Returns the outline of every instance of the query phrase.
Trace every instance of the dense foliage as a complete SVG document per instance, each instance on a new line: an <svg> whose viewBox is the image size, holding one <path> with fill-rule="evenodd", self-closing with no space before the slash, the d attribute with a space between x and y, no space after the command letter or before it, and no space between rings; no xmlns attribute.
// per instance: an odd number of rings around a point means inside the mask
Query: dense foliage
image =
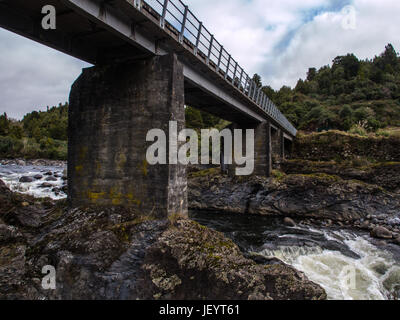
<svg viewBox="0 0 400 320"><path fill-rule="evenodd" d="M263 86L260 75L254 75L254 79L263 90L280 108L285 115L297 128L307 131L319 131L335 129L357 133L364 133L368 131L374 131L389 126L400 126L400 58L392 45L388 44L383 53L371 60L360 60L353 54L335 57L331 66L324 66L319 69L309 68L306 79L300 79L294 89L284 86L278 92L267 86ZM67 151L68 103L40 112L34 111L28 114L20 121L9 119L6 114L0 115L0 157L48 158L53 159L66 159ZM185 110L186 116L186 127L198 130L202 128L214 128L221 129L229 123L211 115L188 106Z"/></svg>
<svg viewBox="0 0 400 320"><path fill-rule="evenodd" d="M400 59L392 45L388 44L383 53L371 60L360 60L353 54L348 54L344 56L339 56L334 59L331 66L325 66L319 69L309 68L306 80L300 79L294 89L284 86L278 91L274 91L270 86L264 86L263 90L280 108L287 117L297 128L308 131L320 131L330 129L335 129L347 131L351 130L355 131L360 130L374 131L387 126L400 126ZM255 79L262 85L259 76L255 74Z"/></svg>
<svg viewBox="0 0 400 320"><path fill-rule="evenodd" d="M67 159L67 137L68 115L68 103L57 107L53 107L44 112L40 112L34 111L28 114L20 121L9 119L5 113L0 116L0 157L7 158L21 157L30 158Z"/></svg>
<svg viewBox="0 0 400 320"><path fill-rule="evenodd" d="M0 115L0 158L14 158L18 157L27 158L42 158L66 160L67 156L67 137L68 115L68 103L50 108L46 111L34 111L28 114L20 121L9 119L6 114ZM214 116L190 107L186 107L185 111L186 115L186 127L194 129L209 128L220 128L226 125L226 122Z"/></svg>

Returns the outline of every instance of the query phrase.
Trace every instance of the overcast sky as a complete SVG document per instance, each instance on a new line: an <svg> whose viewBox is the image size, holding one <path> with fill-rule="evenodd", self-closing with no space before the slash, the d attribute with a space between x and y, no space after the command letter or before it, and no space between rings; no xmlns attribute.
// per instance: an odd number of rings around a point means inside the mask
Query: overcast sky
<svg viewBox="0 0 400 320"><path fill-rule="evenodd" d="M294 86L299 78L304 78L309 67L320 67L330 63L336 56L354 52L360 59L371 58L384 50L384 46L390 41L399 52L400 48L400 0L224 0L185 0L192 10L215 36L245 69L249 74L258 73L262 76L263 82L278 90L282 85ZM71 84L79 75L82 68L88 65L80 61L4 30L0 28L0 113L6 112L11 117L20 118L29 111L41 109L67 101Z"/></svg>

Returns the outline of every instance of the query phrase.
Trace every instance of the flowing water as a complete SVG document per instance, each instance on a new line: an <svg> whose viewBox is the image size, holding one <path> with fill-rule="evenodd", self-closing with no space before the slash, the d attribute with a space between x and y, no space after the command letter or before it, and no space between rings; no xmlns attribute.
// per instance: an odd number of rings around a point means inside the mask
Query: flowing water
<svg viewBox="0 0 400 320"><path fill-rule="evenodd" d="M4 181L7 186L13 191L31 195L38 198L49 197L57 200L66 198L66 194L60 190L64 183L62 177L65 166L22 166L11 164L9 165L0 165L0 179ZM29 183L19 182L20 178L24 176L31 177L34 181ZM55 178L57 181L45 181L50 176L45 173L52 173L51 177ZM41 175L42 179L37 179L33 178L36 175ZM46 183L45 187L42 185Z"/></svg>
<svg viewBox="0 0 400 320"><path fill-rule="evenodd" d="M281 220L262 217L205 212L190 212L191 217L200 223L223 233L237 243L243 252L267 258L277 258L303 272L307 275L309 279L319 284L326 290L329 299L344 299L369 300L398 299L400 292L400 254L395 255L390 251L377 247L367 233L357 232L336 228L318 228L300 225L293 227L284 226ZM64 182L62 177L65 166L32 166L0 165L0 177L11 190L31 195L37 197L50 197L54 199L64 199L67 195L60 190ZM44 177L29 183L22 183L18 180L23 176L33 177L38 174ZM47 172L51 172L56 181L47 182L52 186L42 188Z"/></svg>
<svg viewBox="0 0 400 320"><path fill-rule="evenodd" d="M378 300L397 299L400 292L400 261L390 252L372 244L374 240L367 234L336 228L313 228L308 226L286 227L280 219L266 218L255 216L232 215L228 214L192 211L190 214L192 219L200 223L223 233L237 243L243 252L268 258L277 258L305 273L309 279L321 285L326 291L329 299L340 300Z"/></svg>

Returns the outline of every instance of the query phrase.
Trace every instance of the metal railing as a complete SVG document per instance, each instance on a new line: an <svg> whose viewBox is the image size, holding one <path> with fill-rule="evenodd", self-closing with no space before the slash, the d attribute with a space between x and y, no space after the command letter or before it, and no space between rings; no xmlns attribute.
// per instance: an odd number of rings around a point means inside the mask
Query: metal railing
<svg viewBox="0 0 400 320"><path fill-rule="evenodd" d="M216 72L220 74L233 86L237 88L273 119L294 136L297 134L297 130L293 126L249 75L245 71L225 48L217 40L214 36L181 0L134 0L135 7L141 10L143 4L147 4L158 16L161 28L171 28L178 36L179 42L187 44L192 48L195 55L199 55L204 59L205 63L214 68Z"/></svg>

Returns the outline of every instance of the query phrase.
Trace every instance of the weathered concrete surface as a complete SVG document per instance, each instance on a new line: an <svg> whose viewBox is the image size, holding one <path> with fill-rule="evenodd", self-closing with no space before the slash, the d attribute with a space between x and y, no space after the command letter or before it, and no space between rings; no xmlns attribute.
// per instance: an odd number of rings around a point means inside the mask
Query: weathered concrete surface
<svg viewBox="0 0 400 320"><path fill-rule="evenodd" d="M234 130L237 129L243 130L242 137L242 155L246 155L246 129L254 129L254 168L253 175L256 175L269 177L271 173L272 167L272 156L271 133L271 126L270 122L266 121L259 124L255 124L251 126L242 126L234 123L229 126L229 129L232 130L232 137L234 134ZM233 164L227 165L228 171L229 176L236 176L236 168L240 167L244 167L244 165L237 165L233 158ZM235 152L233 144L233 155Z"/></svg>
<svg viewBox="0 0 400 320"><path fill-rule="evenodd" d="M256 127L255 132L255 162L254 175L267 176L268 178L271 174L272 168L272 157L271 134L271 126L269 122L264 122Z"/></svg>
<svg viewBox="0 0 400 320"><path fill-rule="evenodd" d="M274 166L275 167L279 167L280 164L284 157L284 142L283 131L280 129L272 129L271 134L271 142L272 158L272 162Z"/></svg>
<svg viewBox="0 0 400 320"><path fill-rule="evenodd" d="M69 203L73 206L107 206L116 205L138 208L142 213L166 218L168 214L187 214L187 191L186 168L181 165L149 165L146 159L146 150L153 142L146 142L146 136L149 130L156 128L169 132L169 121L177 121L179 132L185 125L184 102L184 85L183 68L174 54L145 60L102 66L98 66L86 69L73 85L70 96L69 123L68 179L69 183Z"/></svg>

